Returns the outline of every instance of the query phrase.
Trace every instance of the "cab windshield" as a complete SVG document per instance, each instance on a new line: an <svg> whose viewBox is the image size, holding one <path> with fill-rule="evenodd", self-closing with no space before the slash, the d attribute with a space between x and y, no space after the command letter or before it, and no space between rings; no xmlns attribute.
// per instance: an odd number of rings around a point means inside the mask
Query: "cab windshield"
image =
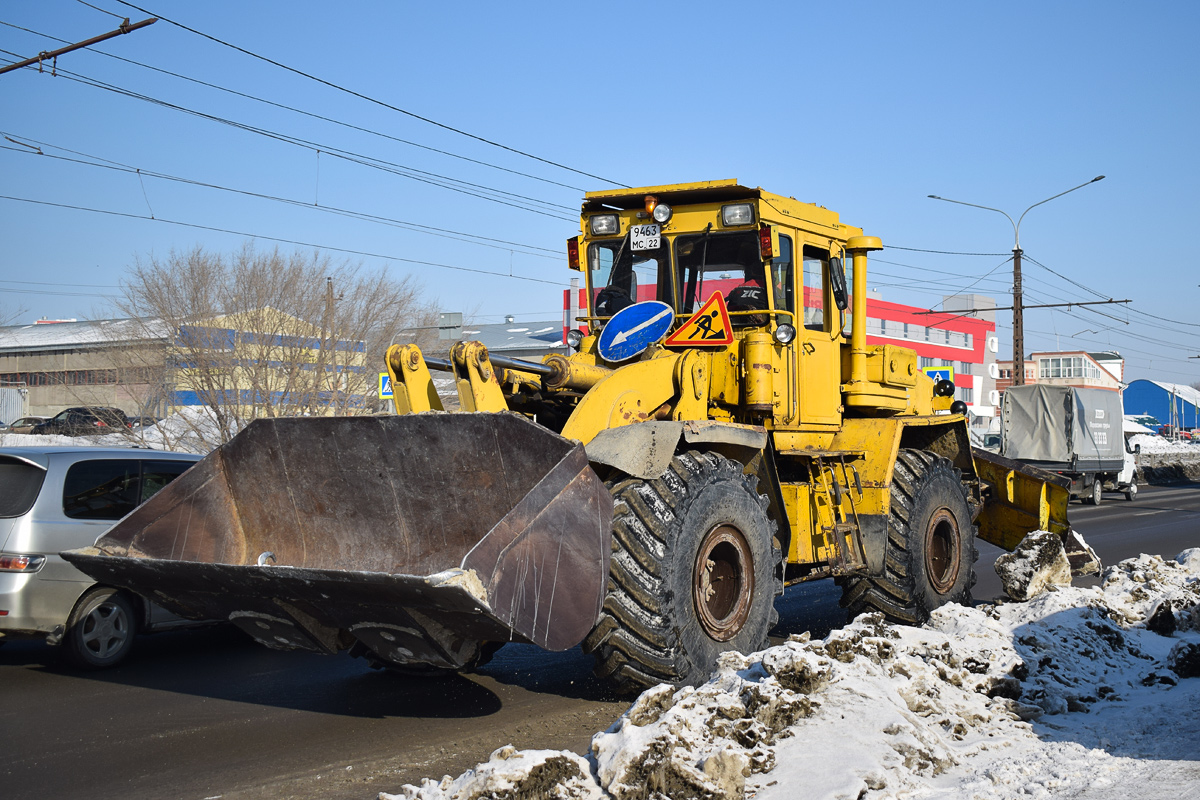
<svg viewBox="0 0 1200 800"><path fill-rule="evenodd" d="M591 281L593 308L596 316L609 317L628 305L648 300L659 300L673 305L671 290L668 247L666 237L661 237L659 248L635 250L630 247L630 236L590 243L587 254Z"/></svg>
<svg viewBox="0 0 1200 800"><path fill-rule="evenodd" d="M728 311L768 310L768 303L766 270L761 256L758 234L754 230L729 233L707 232L680 236L674 241L679 283L677 288L681 301L678 310L681 315L691 315L716 293L723 294ZM730 321L735 325L763 325L767 322L765 315L734 315Z"/></svg>

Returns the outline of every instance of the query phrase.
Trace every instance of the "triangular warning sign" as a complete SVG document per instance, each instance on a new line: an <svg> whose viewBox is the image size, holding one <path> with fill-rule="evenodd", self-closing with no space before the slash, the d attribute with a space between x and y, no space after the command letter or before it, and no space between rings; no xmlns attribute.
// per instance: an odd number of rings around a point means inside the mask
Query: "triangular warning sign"
<svg viewBox="0 0 1200 800"><path fill-rule="evenodd" d="M685 346L692 347L730 344L733 340L733 333L727 309L722 294L718 291L713 293L701 309L688 319L686 323L663 342L665 346Z"/></svg>

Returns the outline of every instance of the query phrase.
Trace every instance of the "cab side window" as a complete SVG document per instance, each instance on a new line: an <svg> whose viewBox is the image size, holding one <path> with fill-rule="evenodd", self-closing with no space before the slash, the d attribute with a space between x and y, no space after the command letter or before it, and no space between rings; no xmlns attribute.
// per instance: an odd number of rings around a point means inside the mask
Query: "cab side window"
<svg viewBox="0 0 1200 800"><path fill-rule="evenodd" d="M772 260L771 267L774 308L791 312L795 312L794 297L794 286L793 249L791 236L779 234L779 255ZM785 318L779 321L794 324L794 320Z"/></svg>
<svg viewBox="0 0 1200 800"><path fill-rule="evenodd" d="M804 327L813 330L825 330L825 277L829 268L829 251L806 245L803 249L803 300L804 304L803 319Z"/></svg>

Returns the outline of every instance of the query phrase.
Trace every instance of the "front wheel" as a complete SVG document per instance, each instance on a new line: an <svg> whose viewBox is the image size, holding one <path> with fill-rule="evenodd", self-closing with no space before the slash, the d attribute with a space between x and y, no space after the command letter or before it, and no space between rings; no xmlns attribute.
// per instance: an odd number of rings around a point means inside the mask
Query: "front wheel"
<svg viewBox="0 0 1200 800"><path fill-rule="evenodd" d="M715 453L684 453L674 457L665 475L652 481L626 477L609 483L615 502L609 589L598 624L584 641L584 649L596 657L595 673L623 692L633 692L664 682L678 685L703 683L711 675L719 654L730 649L748 653L766 646L767 633L778 619L773 600L782 592L781 557L765 507L767 501L756 492L755 478L743 474L742 465Z"/></svg>
<svg viewBox="0 0 1200 800"><path fill-rule="evenodd" d="M127 657L132 648L137 626L134 606L124 594L110 587L93 587L81 597L69 618L63 645L63 653L68 662L79 668L93 670L116 666Z"/></svg>
<svg viewBox="0 0 1200 800"><path fill-rule="evenodd" d="M975 582L974 563L978 555L975 545L975 531L960 471L947 459L922 450L902 450L897 457L890 493L890 506L883 575L853 576L842 580L843 594L841 604L848 609L851 618L868 611L882 612L890 621L906 624L919 624L927 620L932 610L946 603L972 604L971 589Z"/></svg>
<svg viewBox="0 0 1200 800"><path fill-rule="evenodd" d="M1136 483L1131 483L1125 490L1125 496L1128 501L1133 501L1136 496L1138 491L1138 487Z"/></svg>

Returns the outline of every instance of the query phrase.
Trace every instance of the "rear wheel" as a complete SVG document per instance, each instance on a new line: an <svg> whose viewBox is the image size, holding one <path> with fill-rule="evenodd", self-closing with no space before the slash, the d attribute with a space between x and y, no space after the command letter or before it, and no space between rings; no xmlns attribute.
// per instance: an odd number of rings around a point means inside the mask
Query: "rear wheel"
<svg viewBox="0 0 1200 800"><path fill-rule="evenodd" d="M72 665L84 669L101 669L115 666L126 658L132 648L137 626L133 603L121 592L109 587L94 587L81 597L71 614L63 642L63 655Z"/></svg>
<svg viewBox="0 0 1200 800"><path fill-rule="evenodd" d="M1086 502L1091 505L1097 506L1101 504L1102 500L1103 488L1101 476L1096 476L1093 482L1090 495L1086 498Z"/></svg>
<svg viewBox="0 0 1200 800"><path fill-rule="evenodd" d="M767 501L756 493L754 478L743 474L741 465L714 453L686 453L676 456L665 474L656 480L626 478L609 483L615 502L612 557L608 592L598 624L584 641L584 649L596 656L595 674L627 693L665 682L678 685L702 683L709 678L721 651L754 652L767 644L767 633L778 619L773 600L782 592L781 557L765 507Z"/></svg>
<svg viewBox="0 0 1200 800"><path fill-rule="evenodd" d="M922 450L902 450L898 455L893 476L883 574L875 576L853 576L842 581L843 593L841 604L848 609L852 618L866 611L882 612L891 621L907 624L918 624L927 620L933 609L950 602L971 605L971 589L975 582L974 563L977 557L974 528L960 471L947 459Z"/></svg>

